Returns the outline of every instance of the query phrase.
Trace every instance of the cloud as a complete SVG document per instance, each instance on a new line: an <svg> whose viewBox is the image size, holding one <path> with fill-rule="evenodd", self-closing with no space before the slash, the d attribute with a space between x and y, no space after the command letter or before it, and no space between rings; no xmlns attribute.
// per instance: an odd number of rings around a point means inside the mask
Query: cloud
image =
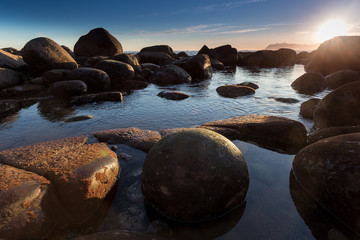
<svg viewBox="0 0 360 240"><path fill-rule="evenodd" d="M223 3L213 4L203 6L198 8L198 10L203 11L213 11L226 10L230 8L237 8L242 6L246 4L257 3L264 2L268 0L243 0L241 1L227 2Z"/></svg>
<svg viewBox="0 0 360 240"><path fill-rule="evenodd" d="M248 28L250 29L245 29L235 30L227 31L219 32L222 34L237 34L246 33L253 32L262 31L270 29L271 28Z"/></svg>
<svg viewBox="0 0 360 240"><path fill-rule="evenodd" d="M202 24L204 25L199 25L191 26L183 28L175 28L152 32L146 31L142 31L138 32L138 35L145 36L167 36L184 35L193 34L206 33L210 33L215 32L221 30L220 26L222 26L222 24Z"/></svg>

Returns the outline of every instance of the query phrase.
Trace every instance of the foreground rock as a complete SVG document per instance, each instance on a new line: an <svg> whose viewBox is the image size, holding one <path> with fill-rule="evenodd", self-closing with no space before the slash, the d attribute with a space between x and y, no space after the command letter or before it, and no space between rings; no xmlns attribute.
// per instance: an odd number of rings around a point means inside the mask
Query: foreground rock
<svg viewBox="0 0 360 240"><path fill-rule="evenodd" d="M95 56L111 56L123 53L122 45L116 38L103 28L97 28L91 30L88 34L81 36L74 46L74 53L78 56L86 56L90 57Z"/></svg>
<svg viewBox="0 0 360 240"><path fill-rule="evenodd" d="M33 172L50 180L55 185L56 193L67 212L68 216L67 221L75 224L85 222L88 218L92 216L117 180L119 169L116 153L112 152L104 143L87 144L87 137L77 137L40 143L21 147L0 152L0 162L18 168Z"/></svg>
<svg viewBox="0 0 360 240"><path fill-rule="evenodd" d="M207 55L203 54L197 54L199 55L188 57L189 58L184 58L173 63L176 65L182 68L191 75L192 79L195 80L201 80L208 79L212 77L212 70L210 58Z"/></svg>
<svg viewBox="0 0 360 240"><path fill-rule="evenodd" d="M231 98L235 98L248 95L255 94L256 91L253 88L245 86L237 85L223 85L225 86L221 86L216 89L217 93L221 96Z"/></svg>
<svg viewBox="0 0 360 240"><path fill-rule="evenodd" d="M0 49L0 67L7 68L15 70L26 70L28 67L26 63L24 62L22 57L20 56L9 53Z"/></svg>
<svg viewBox="0 0 360 240"><path fill-rule="evenodd" d="M156 131L147 130L143 130L138 128L122 128L120 129L115 129L100 131L92 134L101 142L105 142L109 144L125 144L130 146L141 150L147 153L151 147L158 141L161 139L160 134Z"/></svg>
<svg viewBox="0 0 360 240"><path fill-rule="evenodd" d="M22 83L22 81L19 75L16 71L9 69L4 68L0 68L0 89L3 89L11 87L18 85Z"/></svg>
<svg viewBox="0 0 360 240"><path fill-rule="evenodd" d="M316 108L316 107L321 100L321 99L316 98L312 98L302 103L300 107L300 115L305 118L308 119L312 120L313 119L313 115Z"/></svg>
<svg viewBox="0 0 360 240"><path fill-rule="evenodd" d="M296 156L293 162L293 170L296 176L297 181L323 206L355 230L360 233L360 209L359 205L360 199L360 157L360 144L360 133L342 135L321 140L302 149Z"/></svg>
<svg viewBox="0 0 360 240"><path fill-rule="evenodd" d="M170 92L166 91L161 91L161 92L157 94L157 96L170 100L183 100L189 98L190 96L186 94L181 92L171 91Z"/></svg>
<svg viewBox="0 0 360 240"><path fill-rule="evenodd" d="M151 75L149 81L152 83L160 85L177 84L187 83L191 83L192 79L190 75L183 69L180 67L173 65L165 65Z"/></svg>
<svg viewBox="0 0 360 240"><path fill-rule="evenodd" d="M150 206L166 217L170 219L183 222L204 221L218 217L238 206L244 201L247 191L249 183L249 177L246 163L239 149L230 141L217 133L203 129L190 129L177 132L168 135L153 146L147 155L143 166L142 185L144 196Z"/></svg>
<svg viewBox="0 0 360 240"><path fill-rule="evenodd" d="M313 56L311 60L305 67L306 72L318 72L326 76L337 71L342 70L351 70L360 71L360 63L359 65L360 57L360 36L338 36L340 37L335 37L327 41L320 45L314 57Z"/></svg>
<svg viewBox="0 0 360 240"><path fill-rule="evenodd" d="M308 143L310 144L326 138L332 137L345 134L360 132L360 125L356 126L344 126L332 127L324 128L319 130L314 133L308 135Z"/></svg>
<svg viewBox="0 0 360 240"><path fill-rule="evenodd" d="M54 69L73 69L77 68L77 64L73 58L59 45L51 39L43 37L39 37L32 40L27 43L22 50L23 58L25 62L29 65L30 69L35 75L40 76L45 72Z"/></svg>
<svg viewBox="0 0 360 240"><path fill-rule="evenodd" d="M296 79L296 80L292 82L291 87L295 89L298 93L311 95L324 90L326 86L325 81L325 79L322 74L318 73L309 72L304 74Z"/></svg>
<svg viewBox="0 0 360 240"><path fill-rule="evenodd" d="M74 96L69 99L69 105L77 105L88 104L96 102L105 102L110 101L117 102L121 102L123 101L123 97L121 92L113 91L115 92L106 92L90 94L87 94L79 96Z"/></svg>
<svg viewBox="0 0 360 240"><path fill-rule="evenodd" d="M50 217L48 210L51 199L49 195L53 194L50 184L48 180L36 174L0 164L0 179L1 183L0 188L0 237L7 239L17 239L34 238L38 239L46 237L50 232L53 226L49 224L48 218ZM58 206L54 205L54 207L60 207Z"/></svg>
<svg viewBox="0 0 360 240"><path fill-rule="evenodd" d="M325 77L325 82L327 87L331 89L335 89L341 86L352 82L359 81L360 81L360 71L348 70L342 70L333 73Z"/></svg>
<svg viewBox="0 0 360 240"><path fill-rule="evenodd" d="M322 128L334 126L352 126L360 124L360 81L350 83L342 86L334 90L325 96L319 103L314 113L314 123L316 128Z"/></svg>
<svg viewBox="0 0 360 240"><path fill-rule="evenodd" d="M304 126L298 122L287 118L263 115L250 115L248 116L241 116L233 118L211 122L203 124L199 127L212 130L217 132L232 140L239 139L237 140L248 141L269 149L292 154L295 153L306 144L306 134L307 132Z"/></svg>

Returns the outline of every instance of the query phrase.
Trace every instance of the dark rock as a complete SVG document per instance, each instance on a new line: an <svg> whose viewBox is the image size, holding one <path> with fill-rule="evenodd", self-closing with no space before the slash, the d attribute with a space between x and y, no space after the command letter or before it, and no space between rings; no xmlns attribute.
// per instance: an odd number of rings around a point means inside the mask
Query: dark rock
<svg viewBox="0 0 360 240"><path fill-rule="evenodd" d="M245 86L233 85L225 85L217 88L216 90L218 94L224 97L233 98L254 94L255 94L256 91L253 88Z"/></svg>
<svg viewBox="0 0 360 240"><path fill-rule="evenodd" d="M319 130L314 133L308 135L308 143L310 144L326 138L332 137L345 134L360 132L360 125L356 126L344 126L332 127L324 128Z"/></svg>
<svg viewBox="0 0 360 240"><path fill-rule="evenodd" d="M42 75L42 79L43 83L47 85L51 85L56 82L70 80L77 80L75 79L69 79L70 74L71 76L72 70L64 69L54 69L46 72Z"/></svg>
<svg viewBox="0 0 360 240"><path fill-rule="evenodd" d="M251 53L239 60L238 65L243 66L253 67L254 66L268 68L288 66L291 66L295 64L296 60L296 53L294 50L288 49L280 49L276 51L268 50L264 50L258 51Z"/></svg>
<svg viewBox="0 0 360 240"><path fill-rule="evenodd" d="M212 77L212 70L210 58L206 55L202 54L198 54L200 55L193 56L176 61L174 64L184 69L185 69L185 71L189 73L193 80L201 80L208 79Z"/></svg>
<svg viewBox="0 0 360 240"><path fill-rule="evenodd" d="M297 60L302 59L310 60L309 59L311 58L311 54L310 53L306 51L301 51L303 52L299 52L296 57Z"/></svg>
<svg viewBox="0 0 360 240"><path fill-rule="evenodd" d="M282 48L276 51L277 58L277 62L278 66L293 66L296 62L297 54L295 50L284 48Z"/></svg>
<svg viewBox="0 0 360 240"><path fill-rule="evenodd" d="M298 103L299 101L299 100L292 98L287 98L277 97L279 98L275 97L268 97L274 99L276 101L286 103L292 104L294 103Z"/></svg>
<svg viewBox="0 0 360 240"><path fill-rule="evenodd" d="M141 64L148 63L152 63L161 66L169 64L176 60L175 59L169 55L165 53L159 52L141 52L136 54Z"/></svg>
<svg viewBox="0 0 360 240"><path fill-rule="evenodd" d="M104 90L109 88L110 86L110 79L108 75L105 71L98 69L82 67L79 68L74 70L73 70L69 76L68 79L78 79L84 82L85 82L88 87L88 90L95 91Z"/></svg>
<svg viewBox="0 0 360 240"><path fill-rule="evenodd" d="M131 65L135 71L136 72L137 72L141 71L141 67L137 58L136 55L132 54L122 53L124 54L120 54L110 57L110 59L123 62Z"/></svg>
<svg viewBox="0 0 360 240"><path fill-rule="evenodd" d="M75 44L74 49L76 56L86 56L90 57L95 56L112 56L123 53L122 45L117 39L106 30L102 28L97 28L91 30L88 34L81 36Z"/></svg>
<svg viewBox="0 0 360 240"><path fill-rule="evenodd" d="M110 78L111 82L111 85L117 85L124 81L126 81L134 79L135 74L134 70L132 66L126 63L118 61L112 60L102 60L97 63L94 67L98 69L100 69L106 72Z"/></svg>
<svg viewBox="0 0 360 240"><path fill-rule="evenodd" d="M115 231L100 232L94 233L90 235L87 235L75 238L74 240L102 240L106 239L119 240L164 240L169 239L156 235L157 234L146 233L142 233L130 232L126 231L114 230Z"/></svg>
<svg viewBox="0 0 360 240"><path fill-rule="evenodd" d="M304 74L296 79L296 80L292 82L291 87L297 91L298 93L311 95L315 93L320 92L325 89L326 85L325 84L325 80L322 74L313 72L309 72Z"/></svg>
<svg viewBox="0 0 360 240"><path fill-rule="evenodd" d="M240 86L245 86L249 87L253 89L257 89L260 87L258 85L252 82L250 82L246 81L248 82L243 82L239 84L236 84Z"/></svg>
<svg viewBox="0 0 360 240"><path fill-rule="evenodd" d="M6 52L11 53L11 54L21 56L22 54L20 53L22 52L14 48L10 47L6 48L4 48L0 49Z"/></svg>
<svg viewBox="0 0 360 240"><path fill-rule="evenodd" d="M352 133L324 139L310 145L301 150L296 156L293 162L293 170L297 180L311 195L318 202L324 207L351 227L356 231L360 233L360 210L359 206L360 198L360 193L359 189L360 183L360 163L359 159L360 153L360 133Z"/></svg>
<svg viewBox="0 0 360 240"><path fill-rule="evenodd" d="M314 119L315 127L320 128L335 126L352 126L360 124L360 82L359 81L351 83L342 86L334 90L325 96L319 103L314 113Z"/></svg>
<svg viewBox="0 0 360 240"><path fill-rule="evenodd" d="M24 85L15 86L10 88L4 89L0 91L0 96L3 97L12 97L10 98L18 97L22 97L26 96L33 95L46 90L46 87L42 85L28 84L22 84Z"/></svg>
<svg viewBox="0 0 360 240"><path fill-rule="evenodd" d="M199 127L212 130L217 132L232 140L237 139L243 141L248 141L256 144L268 149L292 154L295 153L305 145L307 132L303 124L287 118L263 115L250 115L248 116L241 116L233 118L211 122L203 124Z"/></svg>
<svg viewBox="0 0 360 240"><path fill-rule="evenodd" d="M214 59L219 61L223 63L223 65L228 66L236 66L237 60L238 58L238 54L237 50L230 45L224 45L213 49L209 49L205 44L199 51L198 54L204 54L209 55L210 59Z"/></svg>
<svg viewBox="0 0 360 240"><path fill-rule="evenodd" d="M62 45L61 46L72 58L76 60L76 58L75 54L69 47Z"/></svg>
<svg viewBox="0 0 360 240"><path fill-rule="evenodd" d="M91 94L87 94L79 96L74 96L69 99L69 105L79 105L92 103L97 102L113 101L116 102L122 102L123 98L122 93L120 92L115 92L106 92Z"/></svg>
<svg viewBox="0 0 360 240"><path fill-rule="evenodd" d="M152 46L146 47L141 49L140 52L159 52L164 53L172 57L172 58L176 58L176 55L171 47L167 45L154 45L156 46Z"/></svg>
<svg viewBox="0 0 360 240"><path fill-rule="evenodd" d="M188 129L183 131L179 131L168 135L153 146L148 153L144 163L142 177L142 186L144 197L149 205L164 216L172 220L184 222L204 221L221 216L238 206L244 201L247 191L249 183L248 169L245 161L239 149L230 141L224 137L214 132L203 129Z"/></svg>
<svg viewBox="0 0 360 240"><path fill-rule="evenodd" d="M83 121L87 120L92 119L92 115L82 115L78 116L74 116L76 117L69 118L66 120L64 121L67 122L74 122Z"/></svg>
<svg viewBox="0 0 360 240"><path fill-rule="evenodd" d="M183 50L181 53L180 51L177 55L176 53L177 57L178 58L185 58L190 56L185 52Z"/></svg>
<svg viewBox="0 0 360 240"><path fill-rule="evenodd" d="M224 70L224 64L221 62L215 59L209 59L211 60L211 64L212 68L216 69L217 70Z"/></svg>
<svg viewBox="0 0 360 240"><path fill-rule="evenodd" d="M107 60L110 58L107 56L94 56L92 57L81 57L77 58L77 62L80 63L78 64L84 67L91 67L91 68L95 66L98 62L103 60Z"/></svg>
<svg viewBox="0 0 360 240"><path fill-rule="evenodd" d="M48 179L55 185L56 193L68 214L68 221L72 223L82 223L89 219L100 205L116 181L119 173L119 167L116 154L113 152L103 143L86 144L87 137L77 137L40 143L21 147L0 152L0 162L22 169L33 172Z"/></svg>
<svg viewBox="0 0 360 240"><path fill-rule="evenodd" d="M34 75L41 75L45 72L54 69L73 69L77 68L77 64L73 58L59 45L51 39L43 37L39 37L32 40L27 43L22 50L24 60L29 66Z"/></svg>
<svg viewBox="0 0 360 240"><path fill-rule="evenodd" d="M189 95L181 92L171 91L172 92L165 91L161 91L157 96L170 100L183 100L190 97Z"/></svg>
<svg viewBox="0 0 360 240"><path fill-rule="evenodd" d="M311 61L304 67L307 72L317 72L321 73L325 76L340 70L351 70L360 71L360 36L338 36L326 41L320 45Z"/></svg>
<svg viewBox="0 0 360 240"><path fill-rule="evenodd" d="M22 80L18 73L13 70L4 68L0 68L0 89L3 89L11 87L18 85L22 83Z"/></svg>
<svg viewBox="0 0 360 240"><path fill-rule="evenodd" d="M15 112L21 109L22 108L30 106L36 103L39 99L34 98L31 98L27 99L15 99L17 100L12 99L0 100L0 115L4 115L6 113L10 113Z"/></svg>
<svg viewBox="0 0 360 240"><path fill-rule="evenodd" d="M325 83L327 87L331 89L335 89L343 85L356 81L360 81L360 71L348 70L342 70L333 73L325 77Z"/></svg>
<svg viewBox="0 0 360 240"><path fill-rule="evenodd" d="M312 120L313 119L313 115L317 105L320 101L321 99L316 98L312 98L302 103L300 107L300 115L305 118L308 119Z"/></svg>
<svg viewBox="0 0 360 240"><path fill-rule="evenodd" d="M182 68L175 65L165 65L151 75L149 81L156 84L160 85L175 84L187 83L191 83L192 79L190 75L183 69Z"/></svg>
<svg viewBox="0 0 360 240"><path fill-rule="evenodd" d="M75 95L81 95L87 92L87 86L83 81L77 80L71 80L67 81L62 81L54 83L51 88L52 93L56 96L63 97L67 97Z"/></svg>
<svg viewBox="0 0 360 240"><path fill-rule="evenodd" d="M23 60L24 59L20 56L9 53L0 49L0 67L16 70L27 70L28 66Z"/></svg>
<svg viewBox="0 0 360 240"><path fill-rule="evenodd" d="M127 91L142 89L148 87L148 83L144 81L132 80L128 81L121 82L120 89Z"/></svg>
<svg viewBox="0 0 360 240"><path fill-rule="evenodd" d="M149 130L144 130L137 128L122 128L120 129L105 130L93 133L94 136L101 142L106 142L109 144L125 144L130 146L141 150L147 153L151 147L161 138L158 132Z"/></svg>
<svg viewBox="0 0 360 240"><path fill-rule="evenodd" d="M159 69L160 67L159 65L151 63L145 63L141 64L141 66L142 68L146 68L152 71L155 71Z"/></svg>

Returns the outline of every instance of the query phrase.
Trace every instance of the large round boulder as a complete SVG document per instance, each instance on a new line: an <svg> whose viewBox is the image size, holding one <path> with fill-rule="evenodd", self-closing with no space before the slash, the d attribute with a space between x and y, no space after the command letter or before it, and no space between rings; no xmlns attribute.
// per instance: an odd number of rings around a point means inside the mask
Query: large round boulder
<svg viewBox="0 0 360 240"><path fill-rule="evenodd" d="M34 75L40 75L45 72L54 69L74 69L78 66L75 60L58 44L52 40L48 38L43 37L39 37L32 40L27 43L22 50L23 59L29 66Z"/></svg>
<svg viewBox="0 0 360 240"><path fill-rule="evenodd" d="M169 55L174 58L176 58L177 55L176 55L171 47L167 45L156 45L147 47L141 49L140 52L161 52Z"/></svg>
<svg viewBox="0 0 360 240"><path fill-rule="evenodd" d="M242 154L238 148L229 140L221 135L209 130L201 129L186 129L168 135L153 146L148 153L144 163L142 177L142 187L145 199L150 206L166 217L173 220L185 222L199 221L203 221L215 218L223 215L238 206L244 201L247 191L249 183L249 178L247 166Z"/></svg>
<svg viewBox="0 0 360 240"><path fill-rule="evenodd" d="M141 71L141 67L137 58L136 55L127 53L123 53L121 54L120 54L110 57L110 59L123 62L131 65L136 72L137 72Z"/></svg>
<svg viewBox="0 0 360 240"><path fill-rule="evenodd" d="M317 105L321 100L321 99L316 98L312 98L302 103L300 107L300 115L304 118L312 120L313 119L313 115Z"/></svg>
<svg viewBox="0 0 360 240"><path fill-rule="evenodd" d="M75 43L74 50L76 56L86 56L90 57L95 56L111 56L123 53L122 45L116 38L103 28L95 28L97 29L92 29L89 33L85 35L80 37L78 41Z"/></svg>
<svg viewBox="0 0 360 240"><path fill-rule="evenodd" d="M331 89L336 89L336 88L351 82L358 81L360 81L360 71L348 70L342 70L333 73L325 77L325 82L327 87Z"/></svg>
<svg viewBox="0 0 360 240"><path fill-rule="evenodd" d="M71 74L71 79L78 79L84 82L85 82L88 87L89 90L96 91L107 89L109 88L111 82L109 77L107 73L106 72L99 69L90 68L84 67L80 67L80 68L73 70Z"/></svg>
<svg viewBox="0 0 360 240"><path fill-rule="evenodd" d="M334 90L325 96L319 103L315 110L314 115L314 121L315 127L320 128L335 126L351 126L360 124L360 81L350 83L342 86Z"/></svg>
<svg viewBox="0 0 360 240"><path fill-rule="evenodd" d="M360 36L339 36L331 39L327 41L320 45L315 55L305 67L306 72L310 72L312 71L321 73L325 76L340 70L347 70L345 69L360 71Z"/></svg>
<svg viewBox="0 0 360 240"><path fill-rule="evenodd" d="M174 64L186 70L191 76L193 80L202 80L211 78L213 73L210 59L208 55L202 54L197 54L199 55L188 57L189 58L184 58L175 62Z"/></svg>
<svg viewBox="0 0 360 240"><path fill-rule="evenodd" d="M308 191L313 198L332 213L350 226L356 231L360 232L360 148L360 133L352 133L324 139L308 146L301 150L296 156L293 162L293 170L296 176L297 181Z"/></svg>
<svg viewBox="0 0 360 240"><path fill-rule="evenodd" d="M165 65L151 75L149 81L156 84L163 85L172 84L191 83L192 78L191 77L185 70L180 67L173 65Z"/></svg>
<svg viewBox="0 0 360 240"><path fill-rule="evenodd" d="M322 74L313 72L309 72L304 74L296 79L296 80L292 82L291 87L297 91L298 93L311 95L321 91L325 89L325 80Z"/></svg>
<svg viewBox="0 0 360 240"><path fill-rule="evenodd" d="M134 79L135 75L135 71L131 65L120 61L112 60L100 60L94 67L98 69L100 69L106 72L110 78L112 86L113 85L117 85L125 81Z"/></svg>

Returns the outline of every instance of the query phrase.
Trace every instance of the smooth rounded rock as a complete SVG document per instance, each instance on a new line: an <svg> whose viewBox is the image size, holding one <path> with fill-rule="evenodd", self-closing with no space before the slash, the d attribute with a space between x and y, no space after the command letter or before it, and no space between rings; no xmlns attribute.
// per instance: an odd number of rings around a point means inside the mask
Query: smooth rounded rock
<svg viewBox="0 0 360 240"><path fill-rule="evenodd" d="M315 93L320 92L325 89L325 80L322 74L318 73L310 72L311 73L306 73L299 77L294 81L292 82L291 87L297 91L298 93L311 95Z"/></svg>
<svg viewBox="0 0 360 240"><path fill-rule="evenodd" d="M175 65L165 65L151 75L149 81L156 84L163 85L172 84L191 83L192 78L191 77L185 70Z"/></svg>
<svg viewBox="0 0 360 240"><path fill-rule="evenodd" d="M342 70L333 73L325 77L325 82L327 87L331 89L336 89L336 88L349 83L356 81L360 81L360 71L348 70Z"/></svg>
<svg viewBox="0 0 360 240"><path fill-rule="evenodd" d="M244 200L246 195L249 183L249 178L247 166L242 154L238 148L229 140L221 135L209 130L201 129L188 129L170 134L155 144L150 150L144 162L142 178L142 186L145 199L150 206L166 217L170 219L183 222L204 221L220 217L241 204Z"/></svg>
<svg viewBox="0 0 360 240"><path fill-rule="evenodd" d="M21 56L15 55L0 49L0 67L8 68L16 70L26 70L28 66L27 65L23 60L23 59Z"/></svg>
<svg viewBox="0 0 360 240"><path fill-rule="evenodd" d="M132 54L122 53L124 54L120 54L110 57L110 59L123 62L131 65L136 72L141 71L141 67L137 58L136 55Z"/></svg>
<svg viewBox="0 0 360 240"><path fill-rule="evenodd" d="M77 105L88 104L96 102L105 102L110 101L117 102L121 102L123 101L123 97L121 92L115 91L111 91L113 92L105 92L90 94L86 94L79 96L74 96L69 99L69 105Z"/></svg>
<svg viewBox="0 0 360 240"><path fill-rule="evenodd" d="M197 54L199 55L188 57L189 58L184 58L175 62L174 64L182 68L187 72L189 73L193 80L202 80L211 78L213 73L209 56L204 54Z"/></svg>
<svg viewBox="0 0 360 240"><path fill-rule="evenodd" d="M122 62L114 60L101 60L93 67L99 69L100 69L106 72L110 78L111 82L111 85L117 85L124 81L126 81L134 79L135 73L133 67L129 64Z"/></svg>
<svg viewBox="0 0 360 240"><path fill-rule="evenodd" d="M321 99L316 98L312 98L302 103L300 107L300 115L305 118L308 119L312 120L313 119L313 115L317 105L321 100Z"/></svg>
<svg viewBox="0 0 360 240"><path fill-rule="evenodd" d="M141 64L146 63L150 63L162 66L168 64L172 63L175 59L169 55L165 53L161 52L148 52L144 51L146 52L140 52L135 55L139 58L139 61Z"/></svg>
<svg viewBox="0 0 360 240"><path fill-rule="evenodd" d="M3 89L11 87L18 85L22 83L21 79L19 75L16 71L9 69L4 68L0 68L0 89Z"/></svg>
<svg viewBox="0 0 360 240"><path fill-rule="evenodd" d="M157 96L170 100L182 100L186 99L190 97L189 95L181 92L171 91L170 92L166 91L161 91Z"/></svg>
<svg viewBox="0 0 360 240"><path fill-rule="evenodd" d="M223 85L225 86L221 86L216 89L217 93L221 96L230 98L234 98L248 95L255 94L256 91L253 88L245 86L235 85Z"/></svg>
<svg viewBox="0 0 360 240"><path fill-rule="evenodd" d="M63 81L57 82L52 85L52 93L57 96L62 97L72 96L75 95L79 95L83 94L87 92L87 86L83 81L77 80L70 80L68 81Z"/></svg>

